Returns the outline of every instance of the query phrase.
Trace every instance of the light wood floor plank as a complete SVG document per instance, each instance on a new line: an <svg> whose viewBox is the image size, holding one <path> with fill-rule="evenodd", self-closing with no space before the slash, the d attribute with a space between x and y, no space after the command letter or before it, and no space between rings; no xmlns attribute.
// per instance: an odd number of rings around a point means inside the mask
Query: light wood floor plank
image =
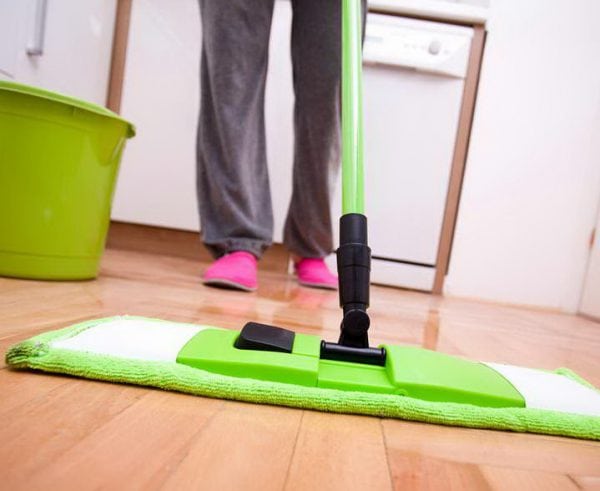
<svg viewBox="0 0 600 491"><path fill-rule="evenodd" d="M154 390L145 390L143 396L132 402L127 396L124 408L120 408L113 417L84 431L78 441L51 461L40 462L35 472L29 473L24 480L26 485L38 489L51 482L55 489L158 489L184 458L191 443L209 420L223 405L223 401L193 397ZM78 422L65 419L59 427L64 428ZM102 388L107 388L116 389L104 383ZM85 407L81 407L80 411L87 412Z"/></svg>
<svg viewBox="0 0 600 491"><path fill-rule="evenodd" d="M534 491L561 491L578 490L579 486L570 476L553 472L545 472L526 470L512 469L507 467L489 466L481 466L481 471L486 481L494 490L503 491L523 490Z"/></svg>
<svg viewBox="0 0 600 491"><path fill-rule="evenodd" d="M169 490L194 489L213 489L278 490L283 488L301 419L301 411L285 408L231 402L227 402L221 411L216 414L193 441L186 455L166 481L164 489Z"/></svg>
<svg viewBox="0 0 600 491"><path fill-rule="evenodd" d="M391 460L408 452L451 462L508 467L525 470L529 469L545 472L556 472L559 468L563 473L600 476L600 444L596 442L549 436L474 429L458 428L394 420L383 420L383 426L388 450Z"/></svg>
<svg viewBox="0 0 600 491"><path fill-rule="evenodd" d="M357 416L331 414L306 411L303 418L286 485L286 490L323 489L337 490L392 489L381 426L376 418Z"/></svg>
<svg viewBox="0 0 600 491"><path fill-rule="evenodd" d="M61 384L14 409L12 416L5 417L1 433L0 459L3 469L3 482L9 489L33 487L42 488L45 479L50 482L70 484L60 477L67 468L61 461L62 456L69 453L90 435L147 394L143 389L97 382L64 378L66 383ZM86 471L82 468L75 468L75 473L68 476L76 482L86 483ZM86 455L89 460L97 457L89 446L83 451L79 450L74 453L80 458ZM116 460L110 451L106 456Z"/></svg>
<svg viewBox="0 0 600 491"><path fill-rule="evenodd" d="M571 476L572 479L580 489L587 491L600 491L600 477L588 476Z"/></svg>
<svg viewBox="0 0 600 491"><path fill-rule="evenodd" d="M450 491L471 490L487 490L492 488L488 483L480 468L476 464L468 463L452 462L425 456L419 453L403 452L393 452L390 461L391 473L395 490L433 490L446 490Z"/></svg>

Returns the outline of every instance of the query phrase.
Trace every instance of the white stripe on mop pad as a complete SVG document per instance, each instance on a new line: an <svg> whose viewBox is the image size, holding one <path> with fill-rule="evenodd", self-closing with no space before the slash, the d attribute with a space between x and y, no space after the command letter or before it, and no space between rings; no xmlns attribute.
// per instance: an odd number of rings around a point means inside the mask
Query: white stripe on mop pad
<svg viewBox="0 0 600 491"><path fill-rule="evenodd" d="M123 317L112 321L104 322L89 328L72 337L52 342L54 347L90 353L114 356L118 357L151 361L168 361L175 362L179 352L190 339L204 328L200 326L163 321L156 321Z"/></svg>
<svg viewBox="0 0 600 491"><path fill-rule="evenodd" d="M507 379L522 395L528 408L544 409L586 415L600 416L600 393L596 390L588 387L566 376L534 369L493 363L486 363L486 365L495 370Z"/></svg>

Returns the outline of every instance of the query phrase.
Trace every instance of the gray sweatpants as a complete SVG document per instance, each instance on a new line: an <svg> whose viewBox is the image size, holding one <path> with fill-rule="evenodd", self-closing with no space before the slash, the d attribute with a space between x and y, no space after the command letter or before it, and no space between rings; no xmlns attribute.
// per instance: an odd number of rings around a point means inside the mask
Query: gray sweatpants
<svg viewBox="0 0 600 491"><path fill-rule="evenodd" d="M272 242L273 218L266 157L264 107L265 84L268 60L268 48L274 0L200 0L202 24L201 98L197 145L197 186L203 241L216 257L234 250L246 250L259 257ZM294 121L295 135L293 179L293 191L285 225L284 242L290 251L303 257L324 257L332 251L332 226L330 212L330 194L339 166L341 46L341 0L292 0L293 14L291 48L295 97Z"/></svg>

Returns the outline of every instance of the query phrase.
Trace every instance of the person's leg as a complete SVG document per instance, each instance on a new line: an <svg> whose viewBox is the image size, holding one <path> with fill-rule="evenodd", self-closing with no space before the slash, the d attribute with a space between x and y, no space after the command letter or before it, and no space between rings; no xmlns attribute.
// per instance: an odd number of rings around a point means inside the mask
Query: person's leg
<svg viewBox="0 0 600 491"><path fill-rule="evenodd" d="M269 39L274 0L199 0L202 23L201 97L197 144L197 189L203 242L216 257L238 250L248 251L258 258L271 243L273 223L266 157L264 117L264 99Z"/></svg>
<svg viewBox="0 0 600 491"><path fill-rule="evenodd" d="M328 255L333 249L330 209L330 195L339 166L339 92L341 68L341 0L293 0L292 46L293 75L295 95L294 121L295 131L293 190L284 232L284 242L289 250L300 257L319 258Z"/></svg>
<svg viewBox="0 0 600 491"><path fill-rule="evenodd" d="M322 258L333 251L331 218L330 211L331 195L338 172L340 161L340 90L341 68L341 0L293 0L292 51L295 96L296 96L294 117L295 129L294 171L293 192L284 232L284 242L291 252L303 258ZM366 1L362 0L363 12L366 12Z"/></svg>

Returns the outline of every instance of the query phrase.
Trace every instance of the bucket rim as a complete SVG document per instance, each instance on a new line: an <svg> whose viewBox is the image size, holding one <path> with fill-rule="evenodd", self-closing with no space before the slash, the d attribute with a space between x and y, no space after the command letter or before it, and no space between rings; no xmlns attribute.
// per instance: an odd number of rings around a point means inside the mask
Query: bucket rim
<svg viewBox="0 0 600 491"><path fill-rule="evenodd" d="M40 98L51 101L67 105L113 119L123 122L127 125L127 139L136 135L136 130L134 125L114 112L105 107L67 95L33 86L5 80L0 80L0 91L4 91L17 93Z"/></svg>

